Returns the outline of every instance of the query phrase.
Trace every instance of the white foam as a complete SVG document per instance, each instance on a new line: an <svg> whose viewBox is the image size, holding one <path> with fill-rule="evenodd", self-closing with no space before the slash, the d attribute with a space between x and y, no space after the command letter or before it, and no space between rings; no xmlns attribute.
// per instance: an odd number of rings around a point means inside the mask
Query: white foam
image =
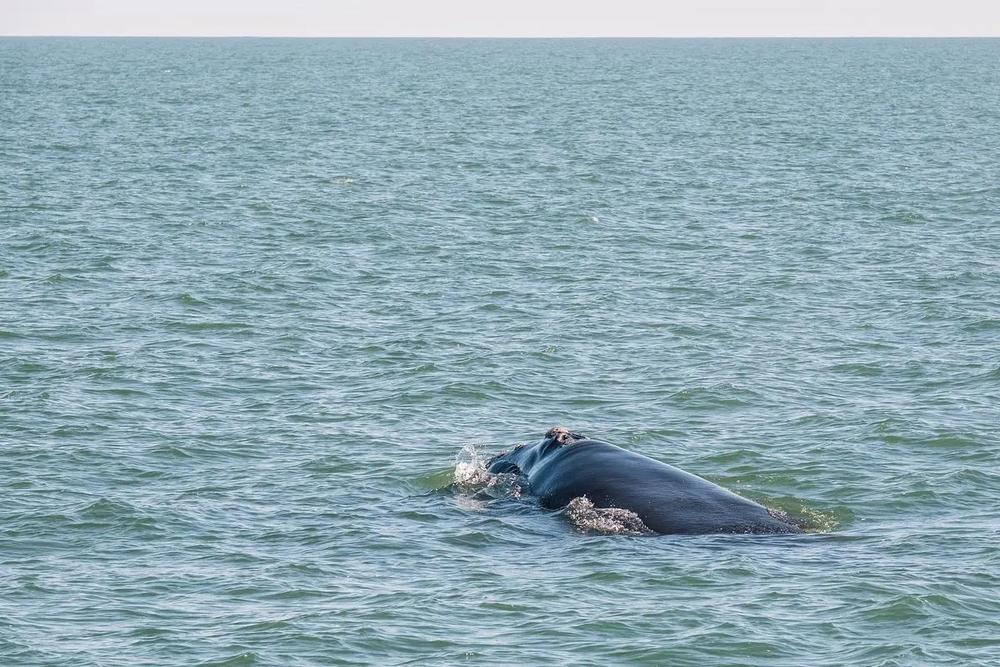
<svg viewBox="0 0 1000 667"><path fill-rule="evenodd" d="M457 455L456 459L453 479L455 488L464 494L483 494L495 498L521 498L521 481L519 475L508 473L492 474L486 468L486 458L481 455L476 445L469 444L464 446Z"/></svg>
<svg viewBox="0 0 1000 667"><path fill-rule="evenodd" d="M597 508L586 496L581 496L570 501L566 508L566 515L577 528L583 532L588 532L611 535L644 535L652 533L636 513L629 510L618 508Z"/></svg>

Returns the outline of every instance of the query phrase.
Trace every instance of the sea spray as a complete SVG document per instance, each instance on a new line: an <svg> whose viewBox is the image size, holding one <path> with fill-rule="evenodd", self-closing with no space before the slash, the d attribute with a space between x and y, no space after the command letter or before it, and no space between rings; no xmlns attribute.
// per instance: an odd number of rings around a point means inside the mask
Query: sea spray
<svg viewBox="0 0 1000 667"><path fill-rule="evenodd" d="M481 499L496 498L521 498L523 477L510 473L493 474L488 471L486 465L489 458L482 455L475 444L466 444L456 456L454 474L454 487L460 494L475 496Z"/></svg>

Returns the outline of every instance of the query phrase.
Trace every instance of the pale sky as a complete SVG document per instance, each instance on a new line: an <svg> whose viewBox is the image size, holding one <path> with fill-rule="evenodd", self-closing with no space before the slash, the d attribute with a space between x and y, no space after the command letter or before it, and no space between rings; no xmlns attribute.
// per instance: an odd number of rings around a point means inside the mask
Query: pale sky
<svg viewBox="0 0 1000 667"><path fill-rule="evenodd" d="M0 0L0 35L330 36L565 37L591 36L740 37L769 36L1000 36L1000 0L223 0Z"/></svg>

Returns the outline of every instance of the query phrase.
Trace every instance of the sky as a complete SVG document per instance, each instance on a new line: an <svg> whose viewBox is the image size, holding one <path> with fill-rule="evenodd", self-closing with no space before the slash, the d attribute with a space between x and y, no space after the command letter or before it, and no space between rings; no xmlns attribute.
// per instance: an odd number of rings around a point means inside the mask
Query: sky
<svg viewBox="0 0 1000 667"><path fill-rule="evenodd" d="M1000 36L1000 0L0 0L0 35L313 36L570 37L598 36L635 37L897 36Z"/></svg>

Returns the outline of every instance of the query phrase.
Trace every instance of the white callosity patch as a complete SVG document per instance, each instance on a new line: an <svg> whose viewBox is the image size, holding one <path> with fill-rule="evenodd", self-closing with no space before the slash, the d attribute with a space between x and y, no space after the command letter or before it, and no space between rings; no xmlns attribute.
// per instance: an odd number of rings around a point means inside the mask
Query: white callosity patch
<svg viewBox="0 0 1000 667"><path fill-rule="evenodd" d="M626 509L616 508L597 508L586 496L580 496L570 501L566 508L566 514L575 526L581 531L613 535L643 535L652 533L636 513Z"/></svg>

